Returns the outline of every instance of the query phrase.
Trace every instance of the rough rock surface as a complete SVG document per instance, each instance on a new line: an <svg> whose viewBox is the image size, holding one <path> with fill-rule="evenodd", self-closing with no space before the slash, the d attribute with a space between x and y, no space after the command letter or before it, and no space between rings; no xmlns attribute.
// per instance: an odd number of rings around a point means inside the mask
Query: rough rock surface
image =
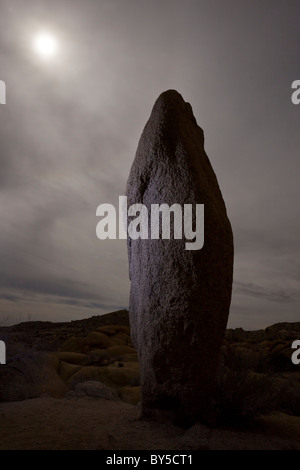
<svg viewBox="0 0 300 470"><path fill-rule="evenodd" d="M206 420L214 389L220 349L227 323L231 298L233 263L233 235L216 177L204 149L204 133L197 124L190 105L186 103L178 92L170 90L161 94L157 100L141 137L127 184L128 207L136 203L142 203L147 207L150 215L151 204L192 204L195 215L195 204L204 204L205 219L204 246L199 250L185 250L185 239L135 240L128 238L129 271L131 282L130 305L130 320L132 339L138 351L141 370L141 384L142 414L146 417L154 417L160 414L159 410L171 410L177 419L189 422L199 419Z"/></svg>

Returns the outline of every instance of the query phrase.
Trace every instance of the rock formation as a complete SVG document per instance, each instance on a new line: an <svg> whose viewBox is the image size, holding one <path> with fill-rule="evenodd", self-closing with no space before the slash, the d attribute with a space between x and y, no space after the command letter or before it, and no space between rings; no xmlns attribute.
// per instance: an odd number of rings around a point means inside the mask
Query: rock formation
<svg viewBox="0 0 300 470"><path fill-rule="evenodd" d="M204 247L199 250L185 250L186 239L128 239L129 273L131 281L130 304L129 310L132 340L138 351L141 371L141 388L142 416L154 418L164 413L158 410L169 410L176 419L188 422L206 419L213 396L220 349L227 323L231 298L233 262L233 237L225 206L214 171L205 152L203 131L197 124L190 105L186 103L178 92L170 90L161 94L157 100L142 134L128 180L126 192L129 206L136 203L143 203L151 214L151 204L193 204L204 204Z"/></svg>

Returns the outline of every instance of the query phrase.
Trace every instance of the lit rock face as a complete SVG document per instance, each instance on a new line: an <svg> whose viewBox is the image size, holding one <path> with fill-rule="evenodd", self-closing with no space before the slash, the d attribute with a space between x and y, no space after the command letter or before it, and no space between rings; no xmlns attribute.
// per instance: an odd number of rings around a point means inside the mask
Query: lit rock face
<svg viewBox="0 0 300 470"><path fill-rule="evenodd" d="M136 203L143 203L148 209L150 221L151 204L193 204L193 215L197 204L204 204L204 247L199 250L186 250L186 239L128 239L129 272L131 281L130 304L129 310L132 340L138 351L141 371L141 386L142 416L156 418L171 414L179 421L188 422L207 419L214 391L220 349L227 323L231 298L233 266L233 237L225 206L214 171L205 152L203 131L197 124L190 105L186 103L178 92L170 90L161 94L157 100L142 134L128 180L126 192L129 206ZM171 413L162 413L167 409Z"/></svg>

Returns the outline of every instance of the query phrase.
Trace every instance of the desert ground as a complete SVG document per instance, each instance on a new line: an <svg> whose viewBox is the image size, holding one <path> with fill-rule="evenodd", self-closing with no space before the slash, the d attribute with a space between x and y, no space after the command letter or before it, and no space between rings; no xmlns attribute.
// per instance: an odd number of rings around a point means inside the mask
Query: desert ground
<svg viewBox="0 0 300 470"><path fill-rule="evenodd" d="M293 365L291 344L293 340L300 338L300 323L280 323L259 331L227 330L222 350L215 403L215 416L209 427L197 422L187 430L169 421L165 414L157 422L140 420L140 395L138 358L131 342L127 310L104 315L67 323L27 322L12 326L0 328L0 338L7 344L7 365L0 365L0 449L45 449L152 450L235 450L248 449L300 450L300 366Z"/></svg>

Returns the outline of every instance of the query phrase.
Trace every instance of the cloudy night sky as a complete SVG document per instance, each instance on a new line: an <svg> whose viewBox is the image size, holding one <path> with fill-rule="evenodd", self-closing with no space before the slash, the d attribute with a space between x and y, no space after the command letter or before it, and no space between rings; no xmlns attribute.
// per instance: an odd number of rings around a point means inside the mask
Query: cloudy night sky
<svg viewBox="0 0 300 470"><path fill-rule="evenodd" d="M195 116L205 135L205 148L218 179L233 229L235 244L234 284L229 326L256 329L278 322L299 320L300 294L300 154L300 106L291 102L291 83L300 78L300 0L106 0L105 0L0 0L0 79L6 82L6 104L0 104L1 165L0 176L0 324L31 320L65 321L88 317L128 307L129 284L126 240L99 240L96 236L96 207L103 203L117 204L119 195L123 195L139 139L157 96L167 89L176 89L192 105ZM57 49L48 55L37 44L38 35L44 31L51 35Z"/></svg>

